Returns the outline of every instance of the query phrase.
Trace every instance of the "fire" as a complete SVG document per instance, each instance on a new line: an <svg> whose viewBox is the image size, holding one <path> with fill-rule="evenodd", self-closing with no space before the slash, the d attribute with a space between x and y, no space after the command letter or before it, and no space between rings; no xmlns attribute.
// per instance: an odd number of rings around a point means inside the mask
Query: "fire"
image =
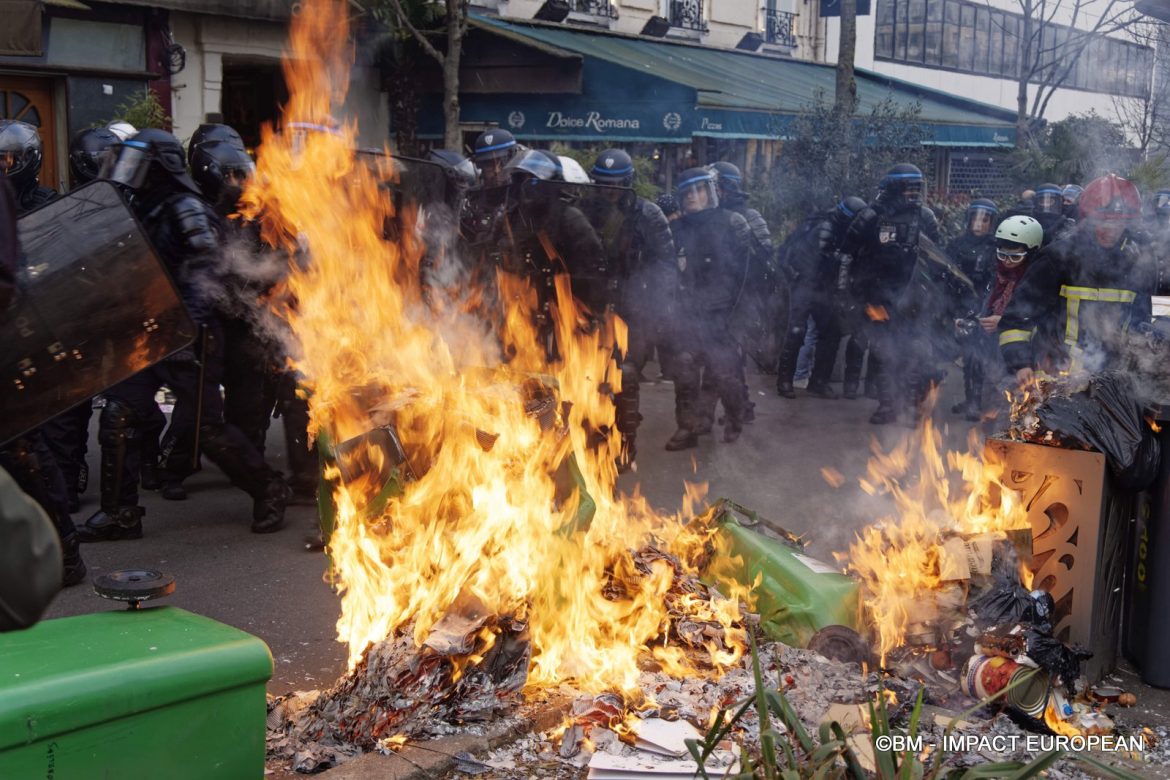
<svg viewBox="0 0 1170 780"><path fill-rule="evenodd" d="M861 579L865 607L878 640L878 651L883 660L890 651L906 643L907 635L929 627L936 618L933 600L923 598L924 593L937 591L946 585L940 568L944 543L949 537L999 533L1029 527L1026 510L1018 494L1004 486L1002 465L984 458L976 431L972 431L968 452L942 452L942 437L928 416L915 435L906 437L889 452L883 452L875 439L871 446L873 454L860 487L871 495L888 494L895 500L896 516L883 518L860 532L848 552L849 569Z"/></svg>
<svg viewBox="0 0 1170 780"><path fill-rule="evenodd" d="M340 0L311 0L295 19L285 70L290 92L282 133L266 127L245 212L261 218L265 236L290 251L289 304L282 313L296 338L294 362L310 404L312 434L332 446L388 424L399 434L407 459L396 467L402 493L385 498L385 452L359 440L351 457L369 466L346 478L342 463L325 471L333 483L337 518L328 548L332 580L343 599L338 639L348 645L351 669L370 644L409 629L417 645L458 600L476 602L490 613L526 622L532 650L528 684L546 687L570 679L582 690L635 689L640 655L652 651L664 667L683 674L692 664L678 648L658 644L673 620L666 598L676 572L665 558L638 571L631 551L648 544L677 556L685 567L709 541L710 531L655 513L641 497L617 498L615 460L620 448L611 393L621 389L613 348L625 346L625 324L611 317L598 321L574 304L566 278L557 279L554 318L561 361L548 364L532 323L535 297L527 282L498 275L499 312L484 317L484 293L464 283L423 295L419 267L431 243L417 211L397 214L378 184L395 176L389 156L371 166L354 160L356 126L332 118L344 95L351 58L344 5ZM671 603L691 620L717 622L736 640L711 649L714 666L735 663L745 647L737 602L697 599ZM410 227L402 244L385 241L382 226L392 218ZM583 489L564 489L564 475L576 472ZM581 513L587 494L595 505L591 518ZM680 517L693 517L691 494Z"/></svg>
<svg viewBox="0 0 1170 780"><path fill-rule="evenodd" d="M879 305L867 304L865 310L867 316L871 321L878 322L889 321L889 315L884 306Z"/></svg>

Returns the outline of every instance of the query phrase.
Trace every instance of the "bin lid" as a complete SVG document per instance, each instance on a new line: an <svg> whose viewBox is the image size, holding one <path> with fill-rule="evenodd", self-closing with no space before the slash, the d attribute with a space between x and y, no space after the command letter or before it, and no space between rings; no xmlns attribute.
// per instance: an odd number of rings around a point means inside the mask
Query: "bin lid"
<svg viewBox="0 0 1170 780"><path fill-rule="evenodd" d="M0 751L89 726L256 683L265 684L274 670L270 651L262 640L238 629L168 605L149 609L114 611L43 621L27 630L0 635Z"/></svg>

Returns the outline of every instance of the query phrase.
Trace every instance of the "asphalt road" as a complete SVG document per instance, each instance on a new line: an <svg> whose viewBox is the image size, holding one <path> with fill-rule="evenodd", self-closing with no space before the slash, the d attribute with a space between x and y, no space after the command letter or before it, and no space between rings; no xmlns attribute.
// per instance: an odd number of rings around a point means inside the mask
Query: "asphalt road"
<svg viewBox="0 0 1170 780"><path fill-rule="evenodd" d="M259 636L271 647L276 669L268 690L277 693L327 686L345 670L345 649L334 640L339 600L325 581L325 556L305 550L304 537L316 523L314 508L290 507L288 526L279 533L263 536L249 533L250 500L211 465L188 481L190 500L168 503L155 494L145 494L145 536L142 540L85 546L84 554L92 575L120 568L155 567L176 576L178 588L168 603L211 617ZM858 486L874 435L887 448L910 431L902 425L875 427L866 422L876 402L815 399L804 394L792 401L775 396L773 376L750 376L757 417L736 444L724 444L719 434L703 437L697 450L669 453L662 446L673 431L673 387L668 383L645 384L641 396L645 421L639 437L638 471L622 477L619 487L631 491L636 484L654 506L671 511L679 509L685 481L706 481L710 497L727 496L794 532L808 536L812 555L831 561L833 552L845 551L854 532L888 510L888 505L863 493ZM51 608L50 618L119 608L82 585L62 593ZM1170 725L1170 694L1141 686L1130 673L1128 687L1137 692L1147 725ZM952 399L945 392L935 419L947 425L947 439L955 447L963 446L969 425L948 414ZM278 420L271 430L269 456L275 466L283 466ZM821 475L822 467L834 468L847 478L841 488L830 487ZM96 484L84 498L78 523L97 507ZM952 367L949 394L961 381L959 369ZM96 442L91 442L90 471L96 475ZM658 375L652 364L647 374Z"/></svg>

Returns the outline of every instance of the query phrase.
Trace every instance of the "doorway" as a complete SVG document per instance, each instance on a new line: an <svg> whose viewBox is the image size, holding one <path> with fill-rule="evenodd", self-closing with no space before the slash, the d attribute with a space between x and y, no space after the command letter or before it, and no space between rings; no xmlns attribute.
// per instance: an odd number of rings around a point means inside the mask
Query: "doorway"
<svg viewBox="0 0 1170 780"><path fill-rule="evenodd" d="M223 80L222 107L223 121L238 131L248 148L253 149L260 144L260 127L266 123L273 124L278 117L282 106L288 100L288 93L280 65L271 61L241 61L225 57L223 64Z"/></svg>
<svg viewBox="0 0 1170 780"><path fill-rule="evenodd" d="M53 85L51 80L44 78L0 76L0 119L18 120L38 128L43 148L43 156L40 180L43 185L57 189L61 186L58 177L58 162L53 101Z"/></svg>

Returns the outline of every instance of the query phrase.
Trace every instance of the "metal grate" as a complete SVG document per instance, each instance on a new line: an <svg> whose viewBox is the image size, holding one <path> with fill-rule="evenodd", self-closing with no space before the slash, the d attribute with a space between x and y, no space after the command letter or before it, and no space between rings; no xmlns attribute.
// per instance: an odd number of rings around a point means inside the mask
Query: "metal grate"
<svg viewBox="0 0 1170 780"><path fill-rule="evenodd" d="M669 9L669 22L672 27L694 30L707 33L708 28L704 19L702 0L670 0Z"/></svg>
<svg viewBox="0 0 1170 780"><path fill-rule="evenodd" d="M589 14L596 16L606 17L614 19L618 18L618 14L616 9L611 3L606 0L570 0L571 11Z"/></svg>
<svg viewBox="0 0 1170 780"><path fill-rule="evenodd" d="M766 39L768 43L795 48L797 44L794 29L796 14L792 12L778 10L769 7L766 11Z"/></svg>
<svg viewBox="0 0 1170 780"><path fill-rule="evenodd" d="M964 194L1000 200L1012 197L1015 189L1008 175L1010 162L1006 156L984 153L952 153L950 160L947 185L948 192L952 194Z"/></svg>

